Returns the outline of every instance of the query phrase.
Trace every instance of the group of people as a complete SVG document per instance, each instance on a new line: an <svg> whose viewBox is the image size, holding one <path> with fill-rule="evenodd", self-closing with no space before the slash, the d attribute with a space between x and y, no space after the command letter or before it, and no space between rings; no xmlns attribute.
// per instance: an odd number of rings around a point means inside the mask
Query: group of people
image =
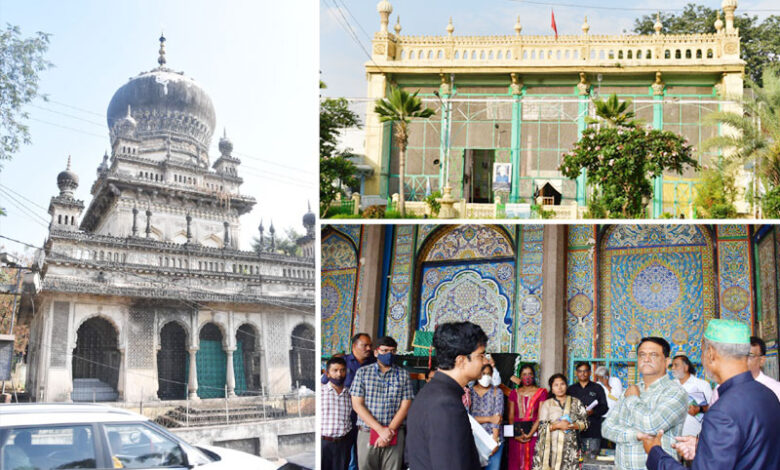
<svg viewBox="0 0 780 470"><path fill-rule="evenodd" d="M711 320L702 340L702 364L708 379L719 384L714 391L708 382L696 377L694 364L684 355L671 356L670 344L662 337L643 337L637 346L638 383L626 387L603 366L596 368L593 382L589 363L576 364L576 381L569 385L563 373L552 374L544 388L538 385L533 365L521 365L511 378L512 390L504 388L492 357L484 351L488 338L479 326L466 322L439 324L433 338L438 368L428 371L425 384L415 398L409 373L393 363L397 342L388 336L373 341L365 332L352 337L352 354L327 360L320 397L322 469L388 469L500 469L504 452L508 470L566 470L578 468L584 455L597 456L605 439L615 444L615 469L678 469L684 464L697 469L747 469L780 468L780 384L760 372L766 358L766 346L760 338L750 336L748 325L730 320ZM471 420L496 442L490 456L478 452Z"/></svg>

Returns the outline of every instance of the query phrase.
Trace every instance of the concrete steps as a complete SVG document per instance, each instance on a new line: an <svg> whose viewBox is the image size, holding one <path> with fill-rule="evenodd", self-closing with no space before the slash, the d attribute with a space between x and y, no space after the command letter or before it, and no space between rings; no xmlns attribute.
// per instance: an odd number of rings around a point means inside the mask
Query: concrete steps
<svg viewBox="0 0 780 470"><path fill-rule="evenodd" d="M73 379L73 391L71 395L72 402L105 402L116 401L118 397L118 393L109 385L95 378L82 379Z"/></svg>

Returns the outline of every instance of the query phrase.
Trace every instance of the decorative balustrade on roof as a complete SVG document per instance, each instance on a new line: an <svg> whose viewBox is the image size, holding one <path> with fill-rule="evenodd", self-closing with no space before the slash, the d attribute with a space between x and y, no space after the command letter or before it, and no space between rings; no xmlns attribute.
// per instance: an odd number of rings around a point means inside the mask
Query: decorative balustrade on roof
<svg viewBox="0 0 780 470"><path fill-rule="evenodd" d="M662 34L648 35L562 35L556 39L552 36L533 36L515 35L493 36L397 36L390 33L375 33L372 60L366 65L369 70L385 66L434 67L466 67L569 66L573 67L592 66L635 66L686 65L690 66L713 65L734 65L741 66L745 63L739 59L740 46L738 31L728 33L669 35Z"/></svg>

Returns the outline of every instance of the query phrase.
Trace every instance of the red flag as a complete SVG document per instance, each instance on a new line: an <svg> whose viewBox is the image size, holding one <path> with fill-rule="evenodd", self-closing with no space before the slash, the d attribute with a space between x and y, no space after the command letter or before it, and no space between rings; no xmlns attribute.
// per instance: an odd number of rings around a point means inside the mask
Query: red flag
<svg viewBox="0 0 780 470"><path fill-rule="evenodd" d="M552 28L555 32L555 38L557 41L558 37L558 33L554 15L554 12L551 8L551 26Z"/></svg>

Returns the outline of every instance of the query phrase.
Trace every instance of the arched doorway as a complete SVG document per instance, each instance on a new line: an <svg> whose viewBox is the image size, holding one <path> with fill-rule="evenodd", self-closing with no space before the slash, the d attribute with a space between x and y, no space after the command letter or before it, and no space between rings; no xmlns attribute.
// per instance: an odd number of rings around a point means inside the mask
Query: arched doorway
<svg viewBox="0 0 780 470"><path fill-rule="evenodd" d="M158 380L158 397L163 400L177 400L186 398L187 388L187 372L186 367L189 357L187 349L187 336L183 327L175 322L168 322L160 331L160 349L157 356Z"/></svg>
<svg viewBox="0 0 780 470"><path fill-rule="evenodd" d="M74 402L85 401L115 401L118 395L117 388L121 356L117 346L117 333L113 325L104 318L94 317L82 323L77 332L77 342L72 361L73 391L71 397Z"/></svg>
<svg viewBox="0 0 780 470"><path fill-rule="evenodd" d="M293 331L291 337L292 348L290 352L290 361L292 385L295 387L304 386L314 391L315 363L315 330L311 325L305 324L299 324Z"/></svg>
<svg viewBox="0 0 780 470"><path fill-rule="evenodd" d="M349 339L351 335L358 267L358 259L357 250L353 242L341 233L329 228L323 232L321 273L322 354L328 355L350 351Z"/></svg>
<svg viewBox="0 0 780 470"><path fill-rule="evenodd" d="M199 335L199 349L196 355L198 389L197 393L200 398L217 398L225 396L226 376L226 365L227 357L223 347L223 336L221 331L218 326L213 323L207 323L201 329Z"/></svg>
<svg viewBox="0 0 780 470"><path fill-rule="evenodd" d="M236 350L233 356L235 374L236 380L235 393L238 395L259 395L262 391L262 364L261 355L256 347L259 337L254 327L248 324L244 324L236 331Z"/></svg>
<svg viewBox="0 0 780 470"><path fill-rule="evenodd" d="M516 278L514 244L506 232L497 226L477 225L465 225L452 227L444 227L431 234L421 249L417 259L417 282L418 314L413 329L433 332L438 324L453 321L470 321L479 325L489 337L487 350L497 352L508 352L512 351L513 311Z"/></svg>

